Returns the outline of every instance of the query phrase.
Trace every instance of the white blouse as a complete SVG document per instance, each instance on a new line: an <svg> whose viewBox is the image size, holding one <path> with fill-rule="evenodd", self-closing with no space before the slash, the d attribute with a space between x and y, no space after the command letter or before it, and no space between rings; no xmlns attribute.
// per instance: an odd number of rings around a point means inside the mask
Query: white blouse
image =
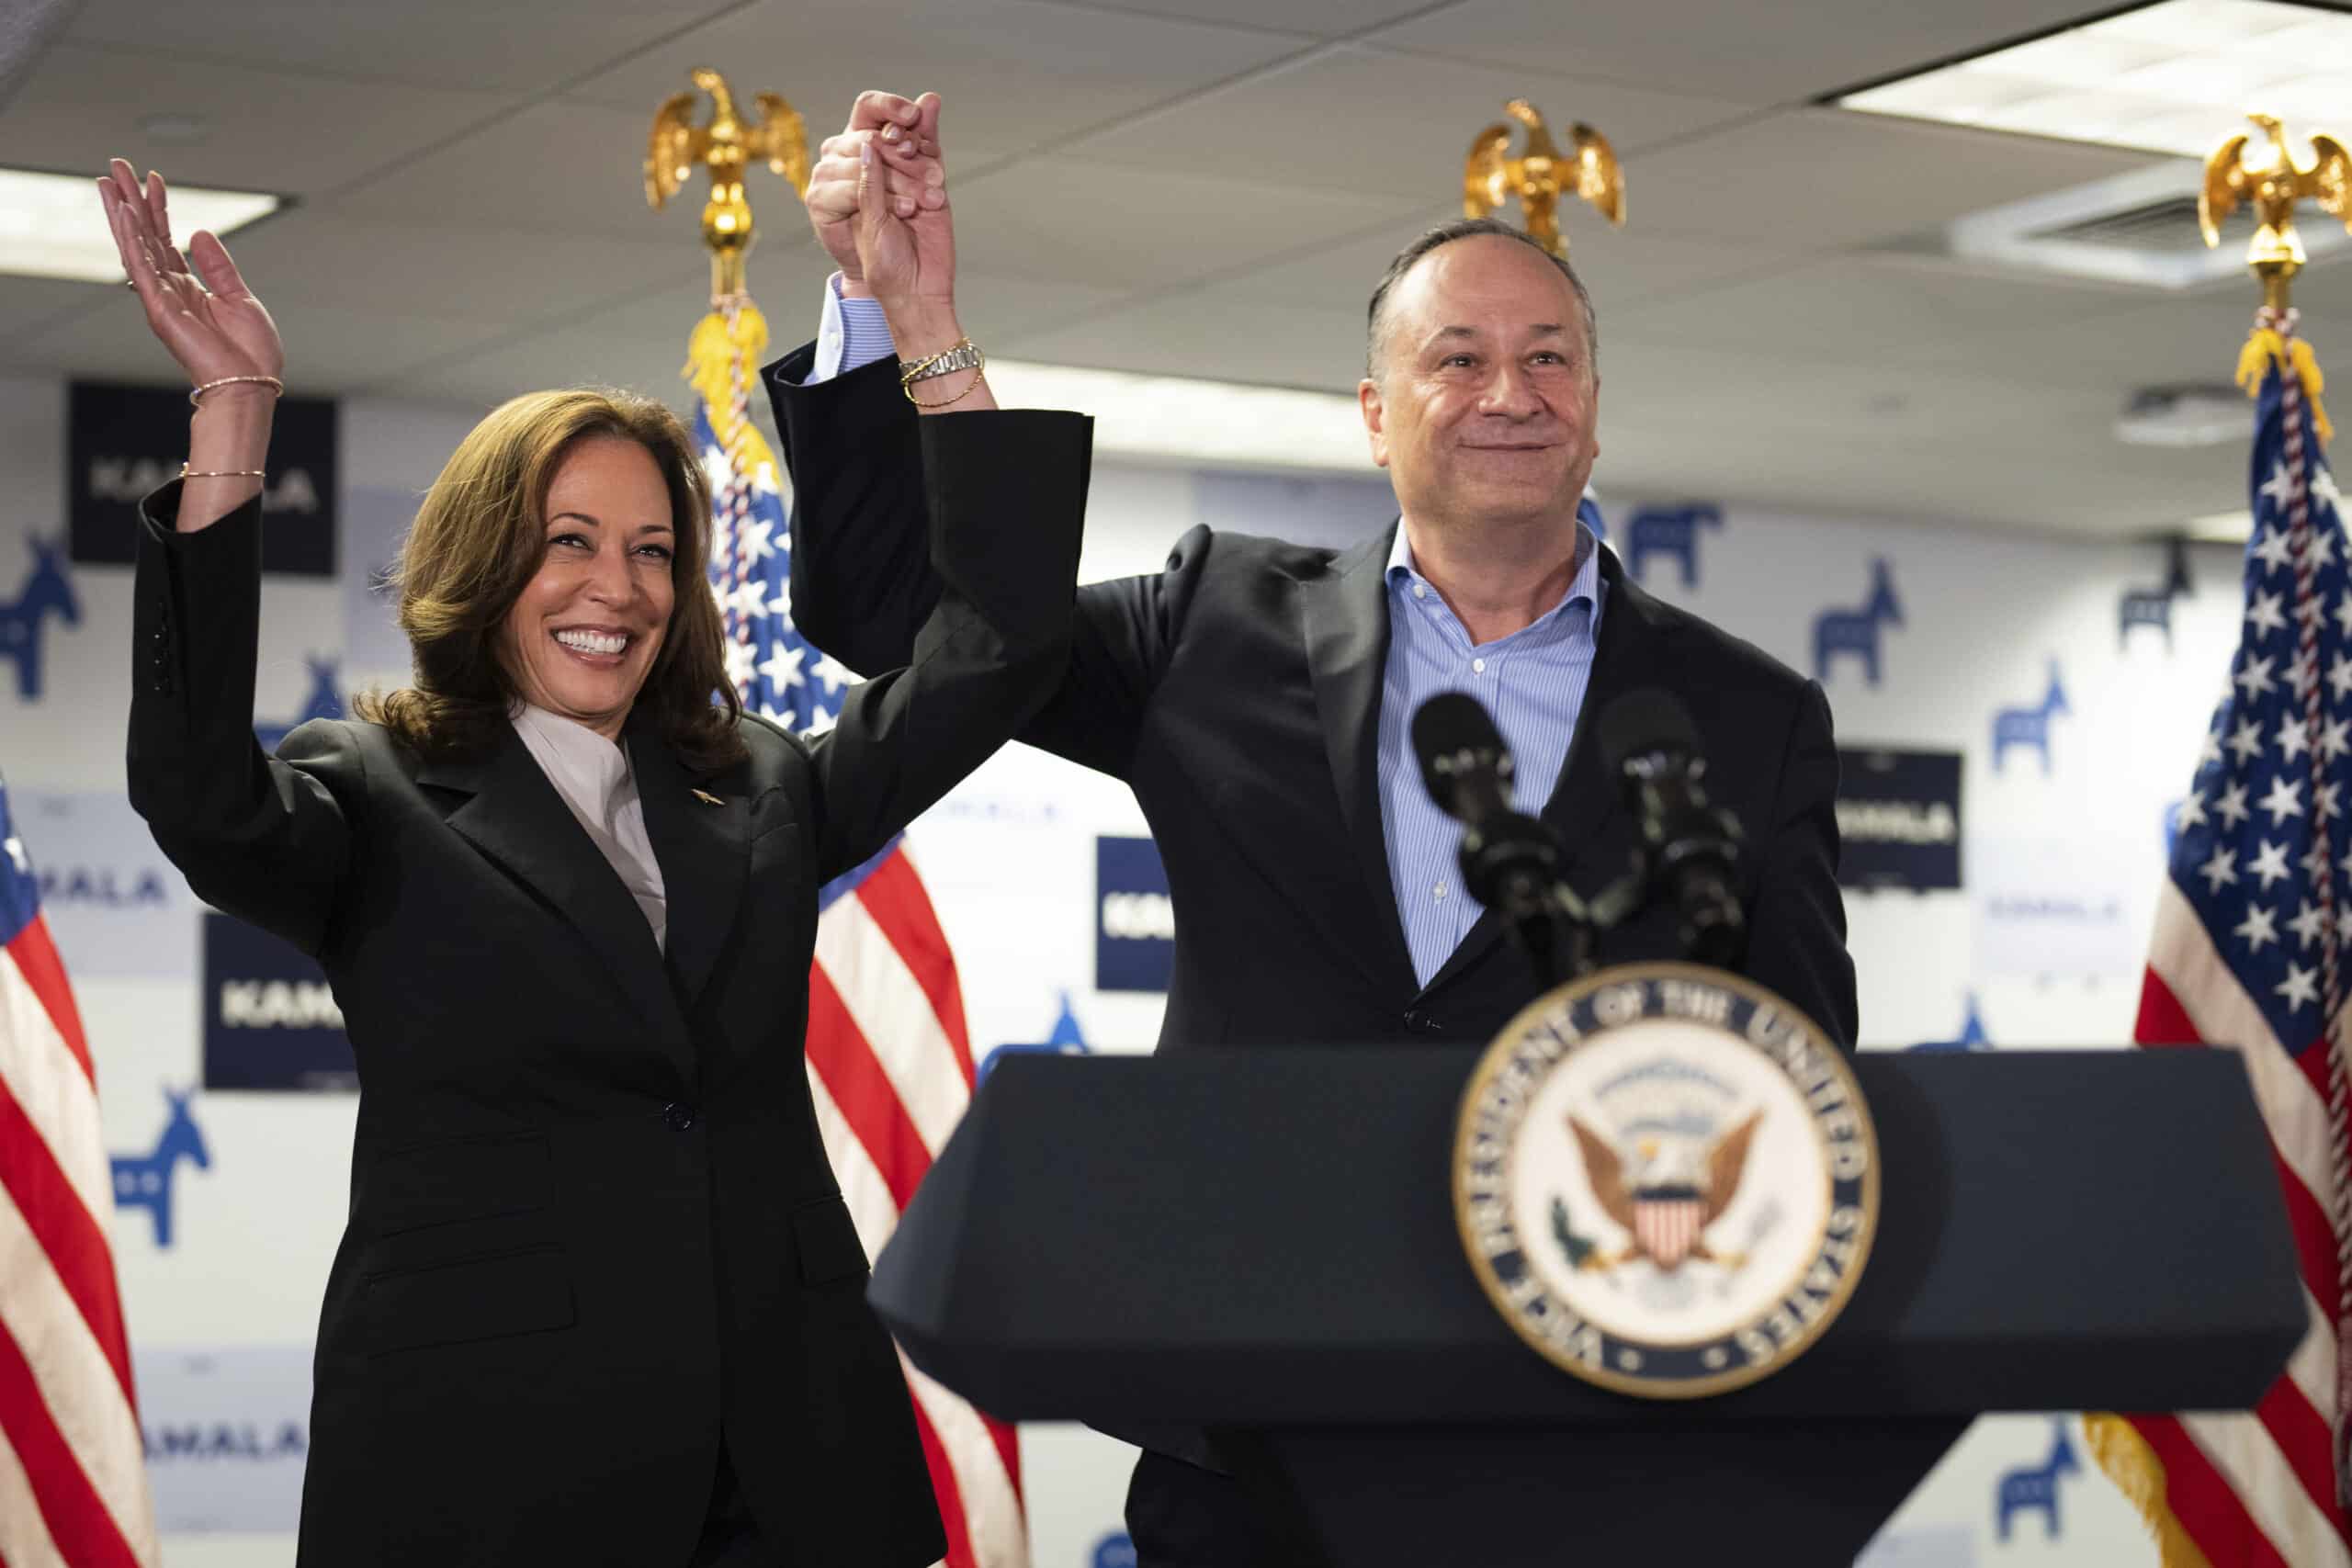
<svg viewBox="0 0 2352 1568"><path fill-rule="evenodd" d="M666 904L664 882L646 831L641 803L625 749L583 726L527 703L510 716L517 734L571 812L618 875L650 923L658 948L665 950Z"/></svg>

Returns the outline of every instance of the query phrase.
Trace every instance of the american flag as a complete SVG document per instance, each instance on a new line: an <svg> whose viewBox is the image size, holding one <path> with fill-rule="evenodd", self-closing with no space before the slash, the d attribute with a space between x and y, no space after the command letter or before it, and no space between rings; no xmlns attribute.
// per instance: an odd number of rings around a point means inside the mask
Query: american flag
<svg viewBox="0 0 2352 1568"><path fill-rule="evenodd" d="M2345 1193L2343 1076L2325 1022L2342 1014L2344 953L2352 935L2352 581L2337 491L2314 438L2316 367L2294 337L2294 315L2264 308L2241 375L2260 378L2252 463L2253 529L2246 553L2241 642L2177 818L2178 831L2160 900L2134 1037L2143 1046L2223 1045L2243 1053L2276 1157L2304 1282L2310 1326L2280 1378L2247 1414L2148 1416L2094 1418L2093 1446L2156 1527L2166 1562L2318 1567L2352 1563L2331 1434L2344 1409L2339 1385L2342 1258L2337 1198Z"/></svg>
<svg viewBox="0 0 2352 1568"><path fill-rule="evenodd" d="M972 1097L974 1069L954 960L924 886L900 841L821 890L805 1055L813 1100L833 1167L868 1255L877 1254ZM766 333L752 307L741 305L706 321L690 369L700 391L693 430L710 480L715 523L710 578L728 627L729 675L748 709L801 733L832 722L852 673L801 637L791 616L788 533L773 453L746 413L753 364ZM922 1374L901 1358L948 1542L948 1568L1027 1568L1028 1548L1015 1434ZM721 320L727 346L723 380L717 361Z"/></svg>
<svg viewBox="0 0 2352 1568"><path fill-rule="evenodd" d="M0 1562L10 1568L110 1568L159 1562L125 1328L106 1223L113 1212L111 1170L102 1143L92 1061L61 961L39 909L38 885L0 784Z"/></svg>

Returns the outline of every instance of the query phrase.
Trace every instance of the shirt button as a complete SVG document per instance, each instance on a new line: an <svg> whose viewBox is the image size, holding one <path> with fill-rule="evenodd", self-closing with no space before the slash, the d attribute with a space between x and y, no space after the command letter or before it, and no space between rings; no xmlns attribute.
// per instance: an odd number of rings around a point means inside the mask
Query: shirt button
<svg viewBox="0 0 2352 1568"><path fill-rule="evenodd" d="M1446 885L1440 883L1433 886L1432 895L1435 899L1442 900L1447 895Z"/></svg>
<svg viewBox="0 0 2352 1568"><path fill-rule="evenodd" d="M664 1107L662 1113L663 1119L673 1130L683 1133L691 1129L696 1124L697 1117L695 1108L683 1102L671 1102Z"/></svg>
<svg viewBox="0 0 2352 1568"><path fill-rule="evenodd" d="M1472 666L1475 672L1483 673L1487 667L1486 660L1482 658L1473 659Z"/></svg>
<svg viewBox="0 0 2352 1568"><path fill-rule="evenodd" d="M1413 593L1417 599L1425 599L1427 595L1427 588L1425 584L1417 581L1413 586Z"/></svg>

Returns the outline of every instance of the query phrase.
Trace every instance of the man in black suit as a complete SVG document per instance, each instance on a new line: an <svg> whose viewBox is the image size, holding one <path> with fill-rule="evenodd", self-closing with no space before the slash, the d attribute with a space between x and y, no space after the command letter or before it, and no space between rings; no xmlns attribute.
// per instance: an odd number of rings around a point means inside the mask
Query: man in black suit
<svg viewBox="0 0 2352 1568"><path fill-rule="evenodd" d="M1597 322L1574 271L1502 224L1464 221L1429 232L1400 254L1372 296L1361 403L1374 461L1390 471L1401 513L1396 524L1345 551L1193 528L1157 574L1083 587L1068 676L1020 738L1129 783L1168 865L1177 944L1161 1047L1400 1042L1481 1045L1532 998L1534 983L1498 920L1453 885L1453 836L1422 793L1405 732L1419 698L1452 685L1473 691L1495 710L1521 761L1521 808L1539 811L1568 846L1567 879L1589 896L1625 869L1635 829L1600 757L1591 718L1623 691L1663 687L1688 706L1711 761L1710 789L1748 831L1738 889L1750 936L1737 969L1779 993L1849 1049L1857 1031L1856 990L1835 874L1837 757L1822 690L1757 649L1643 592L1577 520L1578 502L1597 452ZM886 361L810 385L814 344L764 373L796 480L794 596L804 632L855 670L900 660L933 597L912 419ZM1143 1457L1128 1498L1128 1521L1144 1568L1308 1562L1195 1439L1169 1439ZM855 250L845 245L859 141L888 126L932 145L937 104L868 94L818 166L807 204L820 239L844 267L835 293L859 340ZM1600 938L1600 963L1679 957L1673 911L1657 907Z"/></svg>

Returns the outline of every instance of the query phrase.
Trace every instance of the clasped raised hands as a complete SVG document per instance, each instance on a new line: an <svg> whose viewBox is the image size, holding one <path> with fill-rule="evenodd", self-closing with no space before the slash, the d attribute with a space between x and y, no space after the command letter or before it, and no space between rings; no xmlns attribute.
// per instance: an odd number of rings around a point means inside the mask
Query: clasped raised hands
<svg viewBox="0 0 2352 1568"><path fill-rule="evenodd" d="M932 92L914 99L870 90L858 96L844 130L822 141L805 199L812 229L842 274L845 291L870 293L890 310L948 304L954 297L955 243L938 131L940 98Z"/></svg>

